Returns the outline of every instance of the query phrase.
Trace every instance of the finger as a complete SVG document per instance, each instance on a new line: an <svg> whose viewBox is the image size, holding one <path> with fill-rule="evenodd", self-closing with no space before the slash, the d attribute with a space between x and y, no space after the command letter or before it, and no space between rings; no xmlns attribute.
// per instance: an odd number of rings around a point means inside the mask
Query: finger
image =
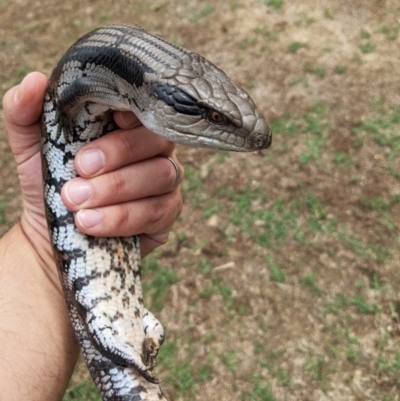
<svg viewBox="0 0 400 401"><path fill-rule="evenodd" d="M44 95L47 83L47 79L42 73L34 72L27 75L20 84L12 88L4 95L3 104L5 123L11 147L18 164L22 163L31 157L40 150L40 118L42 111Z"/></svg>
<svg viewBox="0 0 400 401"><path fill-rule="evenodd" d="M171 227L169 227L167 231L163 233L155 234L151 235L147 234L142 234L138 237L140 237L140 245L141 257L143 258L146 256L156 248L163 245L167 243Z"/></svg>
<svg viewBox="0 0 400 401"><path fill-rule="evenodd" d="M183 168L180 164L175 155L171 154L171 158L179 170L177 171L173 163L167 157L157 157L145 160L109 173L103 174L99 176L89 179L76 178L66 183L62 189L62 198L65 204L70 210L75 211L85 208L96 208L165 194L175 189L181 182L183 178Z"/></svg>
<svg viewBox="0 0 400 401"><path fill-rule="evenodd" d="M182 200L179 187L169 194L125 203L118 205L114 205L93 209L82 209L75 214L75 223L79 230L86 234L100 237L107 236L129 236L141 233L150 234L163 233L167 231L181 212L182 208Z"/></svg>
<svg viewBox="0 0 400 401"><path fill-rule="evenodd" d="M75 168L80 176L87 178L113 171L133 163L150 158L157 155L167 155L171 153L175 146L173 143L153 133L141 125L133 129L125 130L118 130L108 134L87 145L78 152L75 161Z"/></svg>
<svg viewBox="0 0 400 401"><path fill-rule="evenodd" d="M118 126L122 129L131 129L139 126L142 125L142 124L135 114L131 112L121 111L115 111L114 114L114 120Z"/></svg>

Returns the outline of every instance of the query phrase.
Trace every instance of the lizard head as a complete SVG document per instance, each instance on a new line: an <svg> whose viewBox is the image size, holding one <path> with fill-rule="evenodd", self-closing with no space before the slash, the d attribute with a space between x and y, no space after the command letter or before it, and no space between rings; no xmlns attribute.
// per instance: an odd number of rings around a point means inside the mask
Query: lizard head
<svg viewBox="0 0 400 401"><path fill-rule="evenodd" d="M192 53L190 57L183 59L181 67L163 76L158 76L156 80L149 82L149 90L151 94L152 107L148 108L149 112L153 114L150 118L153 130L173 141L194 146L211 147L224 150L241 151L252 151L264 149L270 146L272 138L271 129L247 92L236 85L217 67L197 54Z"/></svg>

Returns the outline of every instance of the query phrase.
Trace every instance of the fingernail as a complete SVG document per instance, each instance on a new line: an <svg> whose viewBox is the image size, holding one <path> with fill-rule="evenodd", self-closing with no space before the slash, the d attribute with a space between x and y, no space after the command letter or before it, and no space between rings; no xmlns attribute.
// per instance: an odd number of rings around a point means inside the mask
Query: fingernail
<svg viewBox="0 0 400 401"><path fill-rule="evenodd" d="M90 185L86 181L78 179L78 180L71 181L66 184L65 191L66 196L70 202L76 205L80 205L89 199L92 193L92 189Z"/></svg>
<svg viewBox="0 0 400 401"><path fill-rule="evenodd" d="M89 149L83 151L78 157L78 163L83 172L88 175L93 175L100 171L105 165L105 155L101 150L97 149Z"/></svg>
<svg viewBox="0 0 400 401"><path fill-rule="evenodd" d="M21 98L22 92L22 91L21 87L22 83L21 84L17 86L15 91L14 94L14 100L17 102L19 102Z"/></svg>
<svg viewBox="0 0 400 401"><path fill-rule="evenodd" d="M16 102L19 102L21 98L23 90L23 88L25 84L25 82L27 75L22 79L22 80L20 84L17 86L14 94L14 98Z"/></svg>
<svg viewBox="0 0 400 401"><path fill-rule="evenodd" d="M89 229L94 227L100 224L102 220L102 216L101 215L97 210L91 209L84 209L77 212L76 216L82 226Z"/></svg>

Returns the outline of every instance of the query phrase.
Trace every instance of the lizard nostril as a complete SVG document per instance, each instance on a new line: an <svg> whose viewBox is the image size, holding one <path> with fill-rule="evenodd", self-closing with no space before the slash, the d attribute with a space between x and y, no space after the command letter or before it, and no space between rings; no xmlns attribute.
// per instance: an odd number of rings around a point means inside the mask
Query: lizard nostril
<svg viewBox="0 0 400 401"><path fill-rule="evenodd" d="M272 141L272 133L270 129L267 134L261 133L256 133L252 142L254 146L255 149L263 149L267 148L271 145Z"/></svg>

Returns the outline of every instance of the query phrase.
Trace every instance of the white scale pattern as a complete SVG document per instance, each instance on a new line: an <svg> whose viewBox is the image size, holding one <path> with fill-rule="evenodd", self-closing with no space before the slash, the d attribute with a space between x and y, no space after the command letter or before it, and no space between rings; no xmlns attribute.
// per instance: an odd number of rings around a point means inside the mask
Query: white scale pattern
<svg viewBox="0 0 400 401"><path fill-rule="evenodd" d="M46 183L45 188L45 196L49 205L51 205L51 209L55 216L58 218L68 215L68 211L61 199L61 194L57 192L55 187L52 185L47 185Z"/></svg>

